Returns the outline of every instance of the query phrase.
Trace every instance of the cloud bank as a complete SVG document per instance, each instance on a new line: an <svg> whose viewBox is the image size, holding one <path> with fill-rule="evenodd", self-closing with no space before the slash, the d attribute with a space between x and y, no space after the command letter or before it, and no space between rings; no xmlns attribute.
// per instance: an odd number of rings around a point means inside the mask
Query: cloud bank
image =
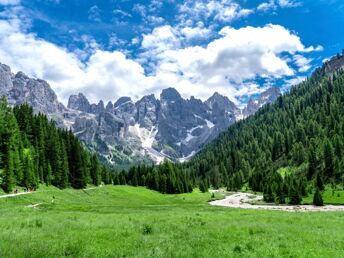
<svg viewBox="0 0 344 258"><path fill-rule="evenodd" d="M10 65L15 72L20 70L31 76L47 80L63 102L66 103L70 95L82 92L92 101L96 102L102 99L106 101L113 101L122 96L130 96L136 99L150 93L159 94L165 87L174 87L186 97L195 96L203 99L208 97L216 91L227 96L234 101L245 95L258 93L265 88L257 86L256 79L261 78L271 80L296 77L297 72L310 70L310 61L303 54L322 49L320 47L304 46L299 36L280 25L268 24L261 27L248 26L236 29L229 26L223 27L207 45L185 45L185 41L199 37L205 37L213 32L202 23L187 22L187 16L183 16L187 25L179 25L175 27L164 25L155 28L149 33L143 35L141 41L137 40L141 51L137 58L130 58L120 51L105 51L96 45L86 60L82 51L71 51L39 38L33 33L28 33L24 28L21 20L15 16L10 19L0 19L0 62ZM210 1L205 5L198 6L198 15L205 15L204 10L218 19L233 19L242 13L250 13L239 6L228 1L228 10L220 10L217 1ZM186 5L181 6L186 14L191 1ZM286 5L288 1L280 1L282 3Z"/></svg>

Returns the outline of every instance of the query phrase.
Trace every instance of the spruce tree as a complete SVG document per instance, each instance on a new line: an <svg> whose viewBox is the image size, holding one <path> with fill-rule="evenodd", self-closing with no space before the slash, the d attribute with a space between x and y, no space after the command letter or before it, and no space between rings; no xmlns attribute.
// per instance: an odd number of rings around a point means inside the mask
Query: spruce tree
<svg viewBox="0 0 344 258"><path fill-rule="evenodd" d="M321 174L320 173L319 171L316 176L315 185L315 187L321 191L323 191L325 189Z"/></svg>
<svg viewBox="0 0 344 258"><path fill-rule="evenodd" d="M332 177L334 174L334 150L329 140L328 139L325 143L324 148L324 166L325 164L324 172L327 178Z"/></svg>
<svg viewBox="0 0 344 258"><path fill-rule="evenodd" d="M313 205L317 206L321 206L325 205L323 203L323 199L320 191L319 188L316 188L316 190L313 197Z"/></svg>

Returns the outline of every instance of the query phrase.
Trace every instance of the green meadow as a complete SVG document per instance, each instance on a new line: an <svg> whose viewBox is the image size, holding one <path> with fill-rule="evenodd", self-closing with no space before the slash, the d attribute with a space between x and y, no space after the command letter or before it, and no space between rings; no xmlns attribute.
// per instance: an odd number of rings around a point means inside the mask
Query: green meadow
<svg viewBox="0 0 344 258"><path fill-rule="evenodd" d="M344 257L344 213L336 212L289 213L280 211L246 210L212 206L208 204L211 194L195 191L191 194L165 195L143 188L137 188L126 186L108 186L85 190L59 190L54 187L42 187L32 194L0 199L0 257L189 257Z"/></svg>

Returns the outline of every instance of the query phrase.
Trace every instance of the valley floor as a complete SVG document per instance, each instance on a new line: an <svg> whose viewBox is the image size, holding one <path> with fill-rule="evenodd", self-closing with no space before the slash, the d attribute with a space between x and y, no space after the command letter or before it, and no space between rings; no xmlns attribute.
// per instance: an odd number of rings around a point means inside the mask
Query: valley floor
<svg viewBox="0 0 344 258"><path fill-rule="evenodd" d="M209 205L210 194L196 191L190 194L174 195L165 195L145 189L126 186L108 186L87 190L59 190L54 187L42 187L32 194L0 199L0 257L343 257L344 247L344 212L317 212L305 213L268 210L234 209Z"/></svg>

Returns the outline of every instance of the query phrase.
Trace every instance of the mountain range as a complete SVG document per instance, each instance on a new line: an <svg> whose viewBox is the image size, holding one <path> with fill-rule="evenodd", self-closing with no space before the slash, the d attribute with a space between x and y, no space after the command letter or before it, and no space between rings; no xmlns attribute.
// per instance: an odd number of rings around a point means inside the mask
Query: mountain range
<svg viewBox="0 0 344 258"><path fill-rule="evenodd" d="M82 140L89 149L98 153L104 159L113 164L122 165L136 163L159 163L166 158L175 161L183 162L189 159L204 146L235 122L253 114L261 107L276 100L280 93L279 88L273 87L269 88L256 98L250 99L246 107L241 109L225 96L215 93L205 101L193 97L185 99L173 88L164 89L158 98L153 95L144 96L139 101L134 101L129 97L121 97L116 101L105 104L102 100L97 104L91 104L87 98L81 93L70 96L67 107L60 103L55 93L46 81L29 77L22 72L12 73L9 66L0 63L0 96L6 96L10 105L18 105L26 102L33 107L34 111L43 113L55 121L59 127L71 129L78 138Z"/></svg>

